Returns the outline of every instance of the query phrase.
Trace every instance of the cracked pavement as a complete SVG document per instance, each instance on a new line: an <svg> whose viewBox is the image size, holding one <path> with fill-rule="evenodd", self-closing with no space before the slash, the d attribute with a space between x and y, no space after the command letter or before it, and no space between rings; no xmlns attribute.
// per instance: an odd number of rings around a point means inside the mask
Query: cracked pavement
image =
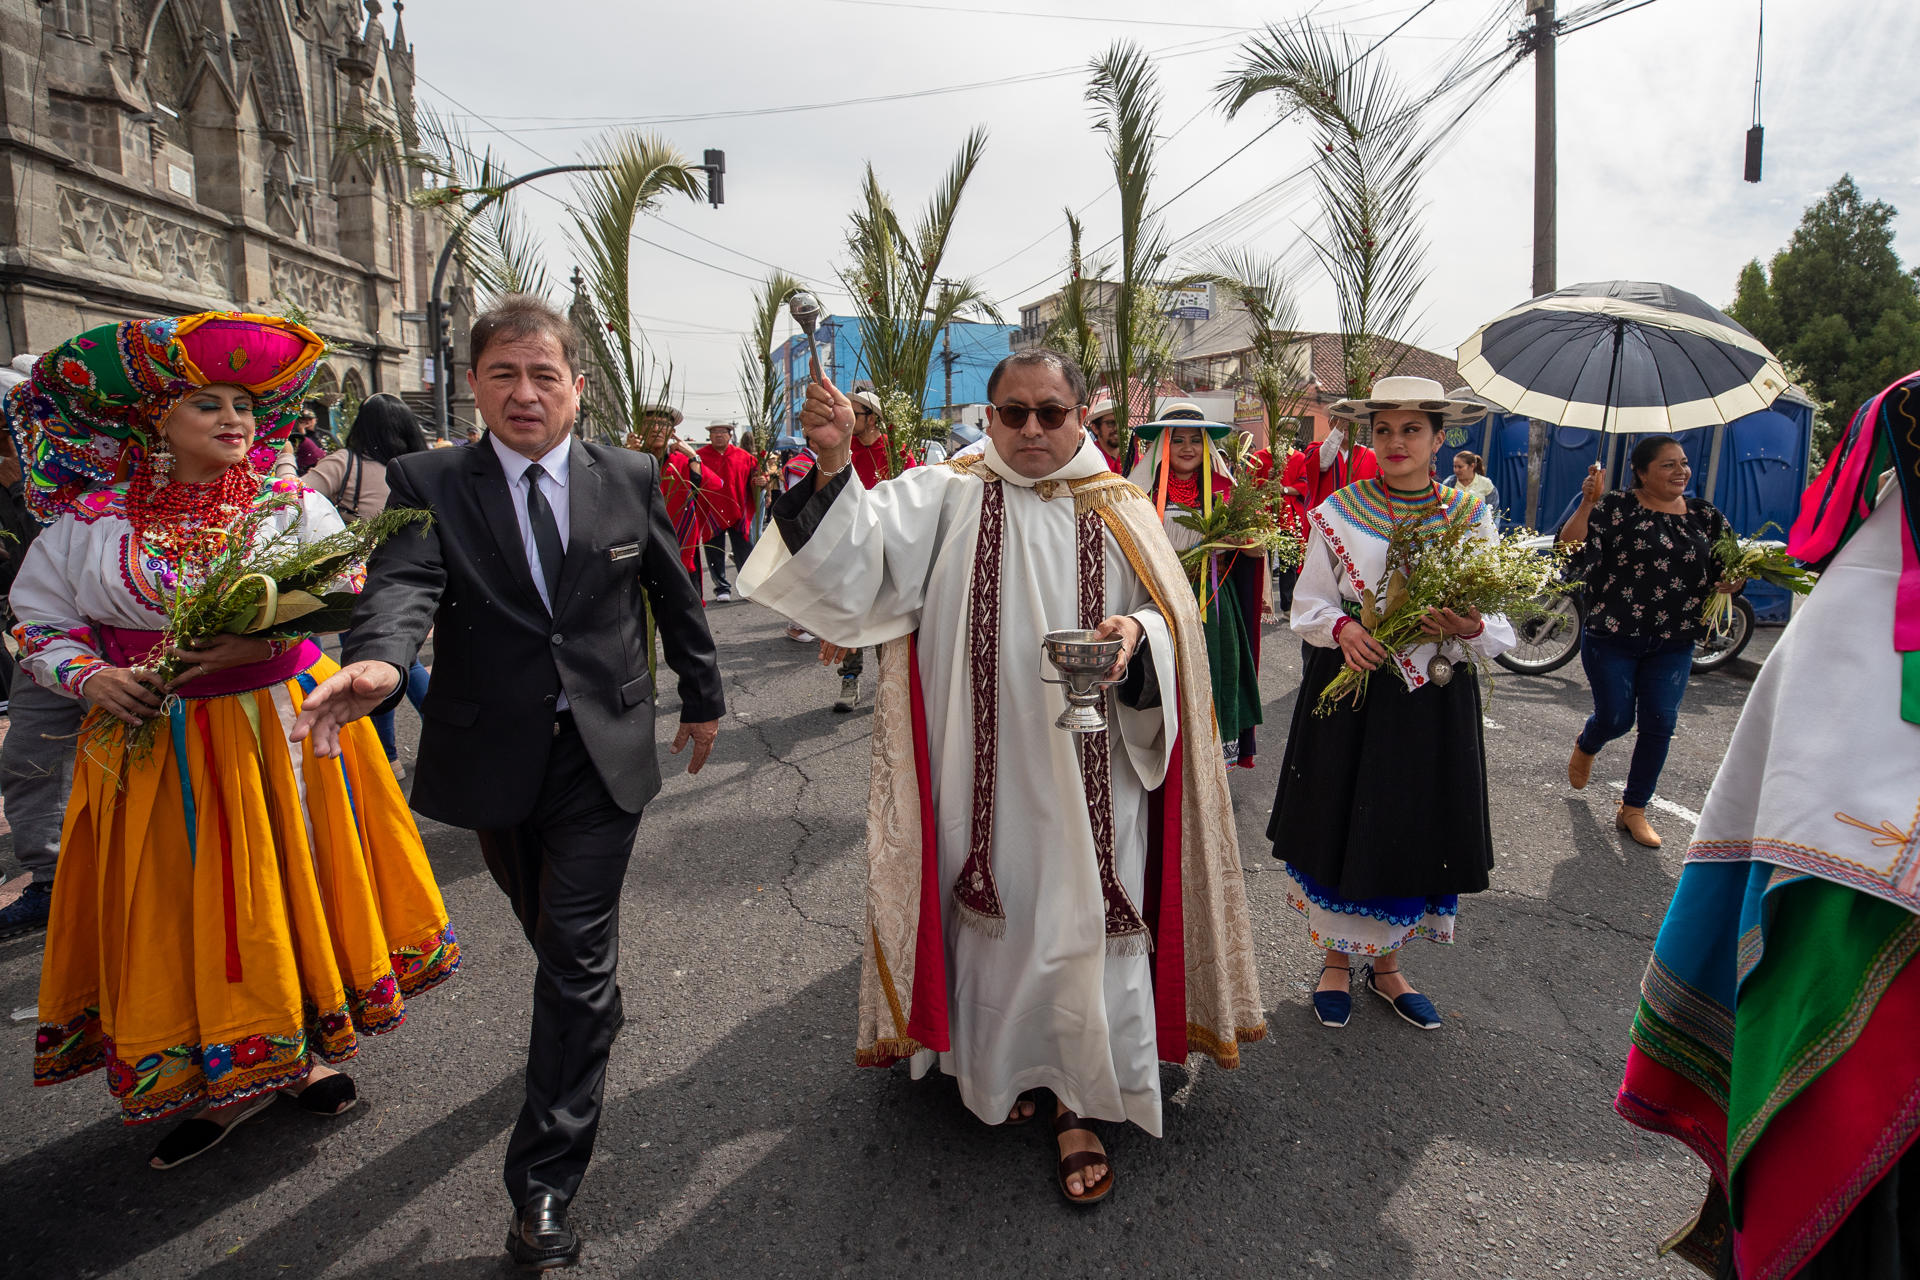
<svg viewBox="0 0 1920 1280"><path fill-rule="evenodd" d="M1458 945L1410 949L1405 968L1447 1015L1442 1031L1422 1035L1361 991L1350 1027L1331 1032L1312 1022L1306 998L1318 965L1281 897L1263 832L1299 673L1298 642L1269 627L1262 676L1267 721L1258 768L1232 777L1271 1030L1232 1074L1197 1065L1163 1068L1167 1137L1106 1126L1119 1184L1100 1209L1078 1213L1060 1203L1045 1126L990 1130L964 1113L949 1082L852 1067L853 1002L864 917L864 831L870 712L831 713L838 678L756 605L712 607L730 706L713 758L696 778L668 755L677 698L664 695L660 731L667 786L644 819L624 893L622 978L629 1021L613 1055L598 1153L573 1213L588 1242L581 1276L854 1276L935 1269L966 1275L1120 1273L1396 1278L1592 1276L1686 1279L1691 1269L1656 1256L1657 1242L1696 1209L1705 1173L1678 1145L1633 1131L1609 1110L1642 973L1689 834L1681 818L1655 814L1667 847L1644 851L1611 828L1626 743L1604 752L1586 793L1567 789L1564 756L1589 704L1578 663L1547 677L1500 675L1487 740L1497 864L1492 891L1463 902ZM406 1026L369 1044L352 1066L368 1104L329 1122L278 1104L206 1158L162 1175L143 1165L156 1133L119 1126L99 1075L48 1090L31 1089L32 1020L0 1023L0 1273L40 1277L506 1277L501 1159L519 1101L532 978L532 958L467 833L427 823L424 834L465 951L457 979L409 1006ZM1749 687L1751 665L1692 684L1660 794L1697 812ZM38 936L0 942L0 998L9 1012L35 1003ZM419 722L403 710L400 736L410 755Z"/></svg>

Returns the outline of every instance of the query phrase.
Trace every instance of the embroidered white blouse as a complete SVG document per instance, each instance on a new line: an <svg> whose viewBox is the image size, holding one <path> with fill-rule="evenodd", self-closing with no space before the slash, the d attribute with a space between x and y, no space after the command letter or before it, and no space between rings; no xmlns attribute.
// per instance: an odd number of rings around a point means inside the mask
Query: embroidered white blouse
<svg viewBox="0 0 1920 1280"><path fill-rule="evenodd" d="M125 484L92 490L81 499L76 511L61 516L34 541L17 575L10 596L21 663L41 686L78 698L86 679L108 663L96 629L100 625L157 632L167 625L159 578L172 566L150 548L137 546L125 516ZM292 480L276 479L262 493L262 502L298 493L300 506L287 505L271 515L259 535L262 541L294 529L304 545L344 530L340 515L325 498Z"/></svg>
<svg viewBox="0 0 1920 1280"><path fill-rule="evenodd" d="M1369 479L1346 485L1309 513L1309 533L1304 565L1295 588L1291 627L1308 642L1321 647L1337 648L1334 632L1340 618L1350 616L1346 604L1358 605L1364 591L1376 588L1385 575L1388 540L1393 518L1381 481ZM1423 644L1393 657L1395 667L1410 690L1428 684L1427 665L1437 653L1463 658L1469 651L1479 659L1489 660L1513 646L1517 637L1506 617L1486 614L1482 632L1468 639L1449 638L1444 645ZM1445 486L1438 488L1439 504L1425 522L1437 527L1466 502L1474 507L1462 516L1474 522L1476 535L1492 541L1499 537L1492 509L1476 496Z"/></svg>

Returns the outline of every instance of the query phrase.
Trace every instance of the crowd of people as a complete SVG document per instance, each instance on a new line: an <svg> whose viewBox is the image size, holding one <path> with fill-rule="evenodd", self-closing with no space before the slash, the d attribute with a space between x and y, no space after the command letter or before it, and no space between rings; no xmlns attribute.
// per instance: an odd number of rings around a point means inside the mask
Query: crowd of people
<svg viewBox="0 0 1920 1280"><path fill-rule="evenodd" d="M672 406L648 408L620 447L581 438L579 335L544 302L511 297L472 325L468 376L484 431L435 448L401 399L367 398L335 444L310 390L325 344L293 321L227 312L102 325L8 371L0 462L16 670L0 782L28 887L0 916L0 931L46 927L34 1082L52 1085L100 1070L126 1121L172 1120L147 1159L163 1170L205 1154L283 1093L316 1117L338 1116L360 1100L343 1063L461 965L460 944L425 857L414 813L469 830L537 960L524 1101L506 1150L507 1254L529 1269L571 1264L582 1247L569 1213L593 1153L609 1056L620 1026L618 902L644 809L660 789L652 644L677 677L681 716L671 750L701 769L726 711L706 603L755 600L837 670L843 714L876 684L857 1062L952 1076L964 1106L986 1125L1049 1124L1059 1193L1076 1206L1104 1200L1118 1175L1095 1121L1164 1131L1159 1064L1202 1054L1227 1069L1268 1033L1229 780L1256 761L1263 623L1287 622L1305 658L1266 834L1319 967L1307 1006L1325 1029L1349 1024L1353 978L1422 1032L1444 1020L1400 963L1411 941L1452 942L1463 897L1487 890L1495 860L1477 666L1515 643L1507 618L1433 608L1410 649L1391 651L1372 634L1377 590L1435 537L1497 539L1499 497L1471 452L1438 469L1446 434L1487 412L1424 378L1390 377L1334 406L1325 439L1249 451L1192 403L1172 402L1130 431L1070 358L1044 349L1009 355L991 374L985 434L950 457L890 438L878 396L809 380L794 436L757 453L722 422L695 448ZM1915 979L1903 965L1920 947L1920 853L1886 815L1910 812L1920 701L1918 594L1888 589L1916 563L1911 423L1920 375L1865 408L1795 531L1795 551L1830 575L1765 671L1714 788L1650 968L1617 1107L1632 1122L1689 1142L1716 1186L1686 1246L1722 1275L1865 1275L1911 1234ZM1618 827L1644 846L1660 844L1647 819L1708 597L1731 589L1712 551L1726 518L1695 497L1681 445L1653 436L1632 451L1632 487L1609 492L1596 471L1560 529L1590 599L1582 651L1594 704L1567 766L1580 789L1604 745L1638 727ZM327 585L356 595L334 659L308 634L182 634L177 609L233 547L315 547L384 511L427 511ZM1064 732L1038 655L1053 633L1080 633L1111 649L1100 727ZM1251 483L1306 546L1298 565L1196 531ZM423 721L406 794L393 714L406 697ZM1871 737L1873 766L1836 777L1837 734ZM1840 850L1825 814L1885 853L1871 866ZM1324 709L1319 695L1346 671L1365 695Z"/></svg>

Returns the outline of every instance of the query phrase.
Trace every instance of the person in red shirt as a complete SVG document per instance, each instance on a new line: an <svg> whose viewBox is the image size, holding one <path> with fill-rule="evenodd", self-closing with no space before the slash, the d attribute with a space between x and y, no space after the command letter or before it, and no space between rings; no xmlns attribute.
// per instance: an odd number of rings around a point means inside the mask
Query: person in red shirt
<svg viewBox="0 0 1920 1280"><path fill-rule="evenodd" d="M729 423L714 423L709 428L709 444L697 450L704 472L718 481L727 499L716 516L716 526L704 542L707 564L712 576L715 602L732 600L731 589L725 570L727 540L731 539L736 569L744 564L752 549L749 521L754 499L749 485L756 466L753 455L733 443L734 426ZM730 523L720 526L717 520L729 515L733 517Z"/></svg>
<svg viewBox="0 0 1920 1280"><path fill-rule="evenodd" d="M1374 453L1369 447L1350 444L1347 423L1336 420L1326 438L1316 447L1312 447L1294 456L1299 460L1297 470L1290 469L1282 483L1301 490L1302 516L1317 507L1335 492L1349 483L1377 477L1380 471Z"/></svg>
<svg viewBox="0 0 1920 1280"><path fill-rule="evenodd" d="M716 481L707 474L695 450L675 437L675 429L684 415L668 406L651 406L642 412L642 433L629 439L626 446L653 452L660 460L660 486L679 541L682 562L697 590L702 582L698 551L710 522L703 514L703 499L709 489L718 489Z"/></svg>
<svg viewBox="0 0 1920 1280"><path fill-rule="evenodd" d="M863 486L870 489L892 475L886 447L887 440L878 397L871 390L856 390L851 396L855 418L855 432L851 447L852 464ZM909 453L902 459L902 470L920 465Z"/></svg>
<svg viewBox="0 0 1920 1280"><path fill-rule="evenodd" d="M871 489L892 475L886 448L887 440L878 397L872 390L860 389L850 395L855 420L853 437L850 443L851 463L863 487ZM860 677L863 671L863 652L860 648L844 649L822 641L821 662L830 663L838 656L842 691L831 709L838 713L850 713L858 706ZM917 460L909 453L902 458L902 470L919 466Z"/></svg>

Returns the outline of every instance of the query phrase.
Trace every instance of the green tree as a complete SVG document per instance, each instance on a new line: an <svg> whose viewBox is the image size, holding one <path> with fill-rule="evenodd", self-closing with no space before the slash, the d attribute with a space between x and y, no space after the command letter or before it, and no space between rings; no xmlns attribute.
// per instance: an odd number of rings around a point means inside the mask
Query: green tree
<svg viewBox="0 0 1920 1280"><path fill-rule="evenodd" d="M1885 201L1868 201L1850 175L1845 175L1816 203L1808 208L1789 242L1764 268L1757 259L1742 269L1730 314L1776 352L1799 383L1823 406L1815 429L1815 447L1824 454L1857 407L1896 379L1920 366L1920 272L1904 269L1893 244L1892 223L1898 211Z"/></svg>

